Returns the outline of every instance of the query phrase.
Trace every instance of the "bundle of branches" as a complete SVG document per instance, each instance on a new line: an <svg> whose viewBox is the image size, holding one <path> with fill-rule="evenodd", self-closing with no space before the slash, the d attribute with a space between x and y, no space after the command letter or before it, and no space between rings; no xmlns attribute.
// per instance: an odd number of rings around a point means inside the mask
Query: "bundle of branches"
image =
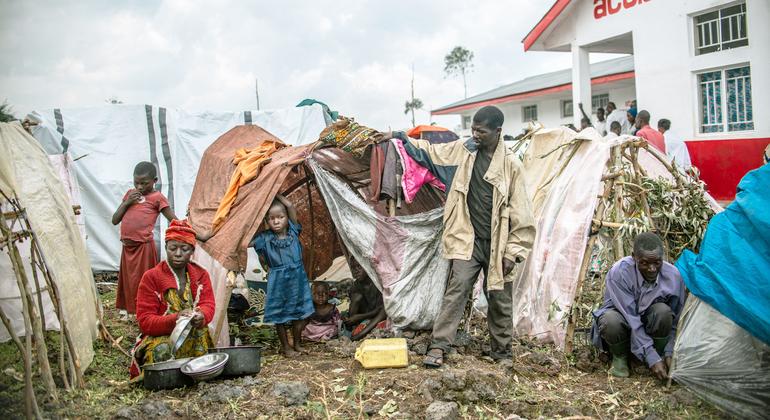
<svg viewBox="0 0 770 420"><path fill-rule="evenodd" d="M603 303L604 280L609 269L613 263L632 252L633 237L642 232L654 231L663 239L668 261L674 262L685 249L697 250L714 211L708 200L703 182L685 172L669 161L667 157L642 139L633 139L613 148L603 180L605 189L599 199L578 280L576 295L567 323L567 336L565 350L571 351L576 331L586 333L590 330L593 321L592 312ZM640 153L648 153L663 165L670 176L651 176L640 164ZM579 334L578 344L588 344L587 334Z"/></svg>

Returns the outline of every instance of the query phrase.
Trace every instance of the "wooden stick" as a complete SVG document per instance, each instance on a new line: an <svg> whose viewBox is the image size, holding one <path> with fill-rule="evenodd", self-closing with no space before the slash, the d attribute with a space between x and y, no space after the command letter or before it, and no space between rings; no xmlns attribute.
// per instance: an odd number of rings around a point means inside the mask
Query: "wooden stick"
<svg viewBox="0 0 770 420"><path fill-rule="evenodd" d="M565 353L571 353L573 348L573 339L575 327L575 321L574 312L579 301L579 298L582 294L582 285L584 281L591 258L593 247L597 239L598 235L592 235L587 243L579 272L575 292L576 300L574 300L569 315L567 328L565 336Z"/></svg>
<svg viewBox="0 0 770 420"><path fill-rule="evenodd" d="M42 324L43 331L45 331L46 327L45 313L42 300L42 291L38 277L35 262L35 253L31 251L30 259L31 257L31 267L36 288L37 292L38 307L40 312L41 326Z"/></svg>
<svg viewBox="0 0 770 420"><path fill-rule="evenodd" d="M33 385L32 380L31 351L28 352L15 332L9 319L0 306L0 318L12 339L16 345L22 358L25 374L25 412L27 418L40 418L40 417ZM31 343L29 343L29 335L26 335L28 344L31 348Z"/></svg>
<svg viewBox="0 0 770 420"><path fill-rule="evenodd" d="M47 355L47 349L41 325L39 324L40 318L37 314L32 296L28 285L28 281L19 251L14 242L9 242L7 251L10 258L20 292L20 296L22 301L22 307L24 315L27 341L34 336L40 371L44 383L47 389L49 395L53 401L58 401L58 394L54 380L51 371ZM6 219L0 214L0 228L3 232L3 236L7 238L11 236L12 232L6 224ZM27 350L31 353L31 342L30 346Z"/></svg>
<svg viewBox="0 0 770 420"><path fill-rule="evenodd" d="M625 215L623 204L623 185L615 182L614 188L615 196L615 222L622 224L622 220ZM625 181L624 172L621 157L621 146L616 146L612 148L612 153L614 165L614 170L620 172L621 176L615 180ZM614 236L614 245L613 249L616 262L617 261L624 257L625 253L622 239L617 232Z"/></svg>
<svg viewBox="0 0 770 420"><path fill-rule="evenodd" d="M315 253L315 239L316 235L315 228L315 221L313 204L313 200L312 196L310 176L308 172L307 166L303 166L304 171L308 182L305 184L307 188L308 205L308 209L310 214L310 241L311 245L309 255L309 265L310 269L309 272L311 279L315 279L314 267Z"/></svg>
<svg viewBox="0 0 770 420"><path fill-rule="evenodd" d="M80 361L70 334L68 324L64 315L61 300L61 296L57 284L54 280L50 269L42 250L39 245L40 242L34 230L32 230L24 209L22 209L23 217L22 219L31 233L33 242L32 248L37 254L38 260L42 263L43 269L43 275L53 304L56 310L60 325L60 330L66 340L69 353L69 359L71 378L71 384L76 384L80 388L85 388L85 382ZM97 313L100 313L98 305L96 306Z"/></svg>

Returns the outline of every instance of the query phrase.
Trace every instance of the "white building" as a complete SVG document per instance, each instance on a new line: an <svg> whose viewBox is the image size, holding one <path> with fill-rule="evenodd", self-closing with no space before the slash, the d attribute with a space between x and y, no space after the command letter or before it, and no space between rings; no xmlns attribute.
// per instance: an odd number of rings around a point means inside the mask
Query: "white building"
<svg viewBox="0 0 770 420"><path fill-rule="evenodd" d="M467 127L470 116L481 106L496 104L506 113L505 133L518 134L523 121L534 118L549 126L571 122L578 126L581 115L573 103L593 104L592 109L611 101L624 109L628 100L637 99L639 110L646 109L651 113L653 127L660 117L672 120L672 129L686 140L694 165L698 167L712 195L720 199L734 198L736 184L746 172L762 165L762 151L770 141L770 119L759 116L770 116L770 62L770 0L557 0L523 40L525 51L550 51L571 53L573 61L572 69L533 77L434 110L433 114L461 114L461 127ZM589 53L619 53L631 56L589 65Z"/></svg>

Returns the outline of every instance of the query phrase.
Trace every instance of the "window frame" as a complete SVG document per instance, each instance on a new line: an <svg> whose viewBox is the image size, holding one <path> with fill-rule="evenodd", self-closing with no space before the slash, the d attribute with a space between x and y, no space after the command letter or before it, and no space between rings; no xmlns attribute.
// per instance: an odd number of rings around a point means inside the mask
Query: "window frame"
<svg viewBox="0 0 770 420"><path fill-rule="evenodd" d="M699 71L695 73L696 86L697 120L697 133L700 135L721 135L735 133L748 133L756 130L756 126L753 111L753 93L750 86L748 90L750 103L747 104L746 97L745 80L743 93L744 101L743 106L745 110L749 105L752 109L752 116L751 120L730 122L729 107L728 80L727 73L732 70L748 68L748 76L743 76L748 78L749 84L751 84L751 67L750 63L742 63L734 65ZM719 114L718 131L704 131L704 126L717 126L717 124L704 124L703 120L704 110L702 85L705 83L719 83L719 88L720 102L713 107L719 109ZM710 73L719 73L719 78L715 80L706 82L701 82L701 76ZM730 130L731 124L750 124L751 128L736 130ZM710 108L707 102L706 108Z"/></svg>
<svg viewBox="0 0 770 420"><path fill-rule="evenodd" d="M606 107L609 102L609 93L601 93L603 94L598 94L592 95L592 114L596 114L597 111L599 107L602 107L606 112ZM603 106L601 103L601 99L602 97L606 97L606 100ZM597 104L601 106L594 106L594 101L598 102L600 103Z"/></svg>
<svg viewBox="0 0 770 420"><path fill-rule="evenodd" d="M522 105L521 111L522 117L522 122L525 123L532 121L538 121L538 109L537 104L534 104L530 105ZM530 110L534 110L534 118L530 118L528 119L526 114L528 109Z"/></svg>
<svg viewBox="0 0 770 420"><path fill-rule="evenodd" d="M465 130L470 129L472 118L470 115L461 115L461 126L463 130Z"/></svg>
<svg viewBox="0 0 770 420"><path fill-rule="evenodd" d="M745 47L749 46L748 15L748 7L745 0L726 4L710 9L692 15L693 41L694 55L699 56L732 49ZM725 41L723 34L723 26L726 21L730 29L730 34L732 37L733 21L734 17L736 20L736 30L739 37ZM737 6L742 8L742 12L735 14L723 16L723 11ZM697 22L698 18L712 13L716 13L716 17L704 22ZM745 41L744 45L726 46L726 44L739 43ZM705 41L706 36L711 43L703 45L701 45L701 40ZM708 25L708 35L706 35L706 30L700 30L701 27L705 28ZM745 37L740 37L741 32L745 33Z"/></svg>
<svg viewBox="0 0 770 420"><path fill-rule="evenodd" d="M560 108L561 118L570 118L574 116L574 109L573 100L571 99L560 100ZM565 111L565 106L569 103L571 111L568 115Z"/></svg>

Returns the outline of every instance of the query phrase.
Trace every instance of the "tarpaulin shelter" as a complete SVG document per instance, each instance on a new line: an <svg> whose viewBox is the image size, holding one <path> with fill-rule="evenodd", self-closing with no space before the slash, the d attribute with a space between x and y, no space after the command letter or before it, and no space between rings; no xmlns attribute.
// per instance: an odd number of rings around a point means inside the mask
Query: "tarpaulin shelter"
<svg viewBox="0 0 770 420"><path fill-rule="evenodd" d="M427 140L432 143L447 143L459 139L459 135L448 129L443 127L432 125L419 125L407 131L407 135L412 138Z"/></svg>
<svg viewBox="0 0 770 420"><path fill-rule="evenodd" d="M97 336L98 302L84 241L73 211L73 203L65 183L69 178L60 179L60 174L39 144L18 122L0 124L0 314L3 322L0 331L2 342L12 338L18 349L24 366L26 416L39 416L32 378L38 372L50 398L55 400L57 393L43 331L47 329L60 329L59 369L64 386L83 386L83 372L91 363L94 355L93 342ZM65 157L57 160L69 166L72 162ZM68 383L67 370L70 374Z"/></svg>
<svg viewBox="0 0 770 420"><path fill-rule="evenodd" d="M770 280L770 190L770 165L766 165L750 172L739 183L736 198L725 210L710 221L698 254L686 250L676 264L691 294L680 322L680 330L674 350L672 377L700 396L734 415L747 418L766 418L770 400Z"/></svg>
<svg viewBox="0 0 770 420"><path fill-rule="evenodd" d="M324 109L318 104L296 108L256 111L209 111L191 112L181 109L150 105L105 104L100 106L79 108L60 108L34 111L26 117L37 124L32 127L32 133L48 154L70 153L75 161L72 167L81 188L82 209L87 235L86 243L92 267L94 271L116 271L119 265L121 246L118 227L111 224L111 217L126 191L133 187L132 176L134 166L141 161L150 161L158 168L158 182L155 187L167 197L177 216L184 217L203 152L221 135L237 125L254 124L264 128L291 145L309 144L317 140L319 132L326 126ZM168 222L161 216L155 228L154 236L162 258L165 251L160 244Z"/></svg>
<svg viewBox="0 0 770 420"><path fill-rule="evenodd" d="M439 208L443 202L442 195L431 189L423 189L412 204L399 209L396 217L387 217L385 203L379 203L372 208L361 198L369 195L370 177L368 159L358 159L348 153L334 147L321 147L317 144L280 148L261 169L257 178L241 187L229 215L216 233L196 250L196 261L203 261L210 271L222 273L211 277L222 278L227 271L243 271L247 266L246 248L253 235L264 228L264 217L276 194L284 194L297 208L299 221L303 227L301 238L307 274L313 279L325 272L331 265L334 258L349 250L380 287L383 283L380 278L392 274L397 263L379 260L376 245L370 242L366 245L350 240L351 236L359 236L371 241L378 237L374 231L378 229L398 229L401 223L418 223L423 220L422 216L407 216ZM254 148L266 141L280 141L277 137L259 126L237 126L223 135L208 148L204 154L190 201L190 219L195 229L202 232L210 232L213 215L235 169L232 160L236 150ZM432 214L433 226L430 230L435 238L422 238L438 243L440 238L440 220ZM404 245L416 236L410 230L395 239ZM217 288L217 303L226 298L228 287L220 284ZM363 217L369 225L356 224ZM417 270L416 274L432 275L422 270ZM416 320L411 318L403 321L408 324ZM388 295L386 287L384 292L387 306ZM391 279L396 283L400 277ZM366 248L365 252L357 251Z"/></svg>
<svg viewBox="0 0 770 420"><path fill-rule="evenodd" d="M688 198L704 200L715 210L718 206L696 181L682 175L668 163L667 158L651 148L642 140L628 136L609 139L602 137L592 128L577 132L565 127L540 129L533 134L523 157L525 184L532 200L537 232L533 248L513 286L513 314L514 330L517 334L532 336L570 350L575 331L590 328L591 312L601 301L604 281L603 274L611 263L630 252L630 238L634 232L655 229L662 212L679 211ZM636 202L650 193L631 188L630 184L639 185L649 179L662 179L688 187L673 192L677 209L637 209ZM708 220L704 212L702 219Z"/></svg>

